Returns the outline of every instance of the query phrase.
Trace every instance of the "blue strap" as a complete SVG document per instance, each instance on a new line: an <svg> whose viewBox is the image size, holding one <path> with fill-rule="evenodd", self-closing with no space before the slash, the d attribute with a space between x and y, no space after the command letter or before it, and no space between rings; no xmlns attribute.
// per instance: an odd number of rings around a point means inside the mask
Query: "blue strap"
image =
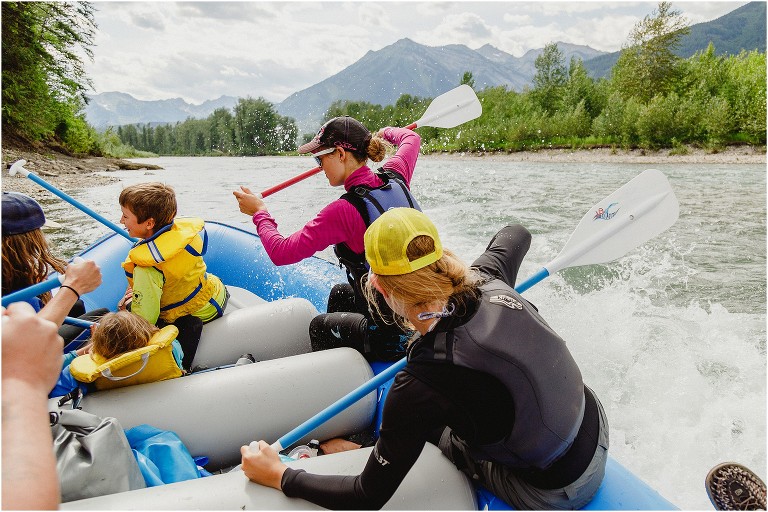
<svg viewBox="0 0 768 512"><path fill-rule="evenodd" d="M166 311L173 308L178 307L186 303L190 300L200 291L202 287L202 283L200 283L191 294L189 294L186 298L181 301L161 307L161 311Z"/></svg>
<svg viewBox="0 0 768 512"><path fill-rule="evenodd" d="M185 247L186 251L196 257L201 257L206 254L207 250L208 240L206 229L204 228L198 233L202 233L201 237L203 241L202 249L199 253L189 244Z"/></svg>

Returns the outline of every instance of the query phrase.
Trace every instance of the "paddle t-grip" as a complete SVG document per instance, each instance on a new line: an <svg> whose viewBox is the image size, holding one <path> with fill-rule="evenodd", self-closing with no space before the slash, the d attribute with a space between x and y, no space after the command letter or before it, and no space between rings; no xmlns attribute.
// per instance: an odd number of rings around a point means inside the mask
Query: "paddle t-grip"
<svg viewBox="0 0 768 512"><path fill-rule="evenodd" d="M26 177L30 174L30 171L23 167L28 161L21 159L12 164L9 170L9 174L14 177L18 173Z"/></svg>

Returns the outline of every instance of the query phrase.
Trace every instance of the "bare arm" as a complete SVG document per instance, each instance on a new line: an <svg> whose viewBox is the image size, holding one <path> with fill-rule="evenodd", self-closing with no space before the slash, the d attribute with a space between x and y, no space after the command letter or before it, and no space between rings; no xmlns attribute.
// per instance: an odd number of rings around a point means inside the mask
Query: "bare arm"
<svg viewBox="0 0 768 512"><path fill-rule="evenodd" d="M57 509L60 498L60 494L48 414L47 394L55 384L61 368L62 339L57 335L57 325L41 317L27 303L13 303L3 313L2 350L2 509Z"/></svg>

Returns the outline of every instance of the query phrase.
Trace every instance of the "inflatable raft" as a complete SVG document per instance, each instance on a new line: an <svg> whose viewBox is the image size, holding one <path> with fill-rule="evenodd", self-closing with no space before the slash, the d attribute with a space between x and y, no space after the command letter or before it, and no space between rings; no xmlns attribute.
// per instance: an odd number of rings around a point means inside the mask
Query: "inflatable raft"
<svg viewBox="0 0 768 512"><path fill-rule="evenodd" d="M308 323L318 311L324 311L329 288L346 279L339 266L315 257L294 265L276 268L268 258L256 234L221 223L207 221L208 249L205 257L209 270L225 282L233 295L224 317L205 326L194 364L215 367L230 364L240 354L251 353L258 363L193 374L177 379L87 394L80 405L95 415L116 417L126 429L145 423L178 434L192 455L209 457L207 469L214 471L240 463L239 447L259 438L272 442L388 366L380 362L369 365L359 353L347 348L310 353ZM315 505L302 500L287 498L280 492L249 482L239 470L189 481L65 503L61 509L156 509L265 509L274 510L317 509ZM418 461L385 509L419 509L506 510L511 507L484 489L476 487L431 445L427 445ZM586 510L668 510L677 508L613 459L609 458L604 483ZM102 238L79 255L99 262L105 282L96 290L83 296L86 308L107 307L114 310L126 287L122 263L131 245L122 236L112 235ZM388 383L313 431L302 442L352 434L379 423ZM293 462L288 465L326 474L355 474L362 470L369 456L370 448Z"/></svg>

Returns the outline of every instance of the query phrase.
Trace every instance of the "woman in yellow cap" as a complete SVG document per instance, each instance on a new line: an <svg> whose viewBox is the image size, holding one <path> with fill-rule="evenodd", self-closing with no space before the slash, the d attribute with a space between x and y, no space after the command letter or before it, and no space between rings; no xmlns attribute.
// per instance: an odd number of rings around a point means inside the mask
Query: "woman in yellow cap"
<svg viewBox="0 0 768 512"><path fill-rule="evenodd" d="M365 252L371 271L366 287L369 300L379 292L401 321L419 331L408 347L408 365L396 376L385 402L380 436L363 473L355 477L314 475L286 467L264 441L260 442L261 451L253 454L243 447L243 469L250 480L282 490L288 497L299 497L330 509L365 509L382 507L391 497L420 454L426 441L437 445L459 469L517 509L582 508L596 493L604 477L608 445L608 427L604 410L594 393L582 382L581 373L562 339L548 326L535 307L512 289L520 263L530 245L530 233L521 226L508 226L495 235L485 252L469 268L442 246L435 227L425 215L413 209L399 208L387 211L368 228L365 235Z"/></svg>

